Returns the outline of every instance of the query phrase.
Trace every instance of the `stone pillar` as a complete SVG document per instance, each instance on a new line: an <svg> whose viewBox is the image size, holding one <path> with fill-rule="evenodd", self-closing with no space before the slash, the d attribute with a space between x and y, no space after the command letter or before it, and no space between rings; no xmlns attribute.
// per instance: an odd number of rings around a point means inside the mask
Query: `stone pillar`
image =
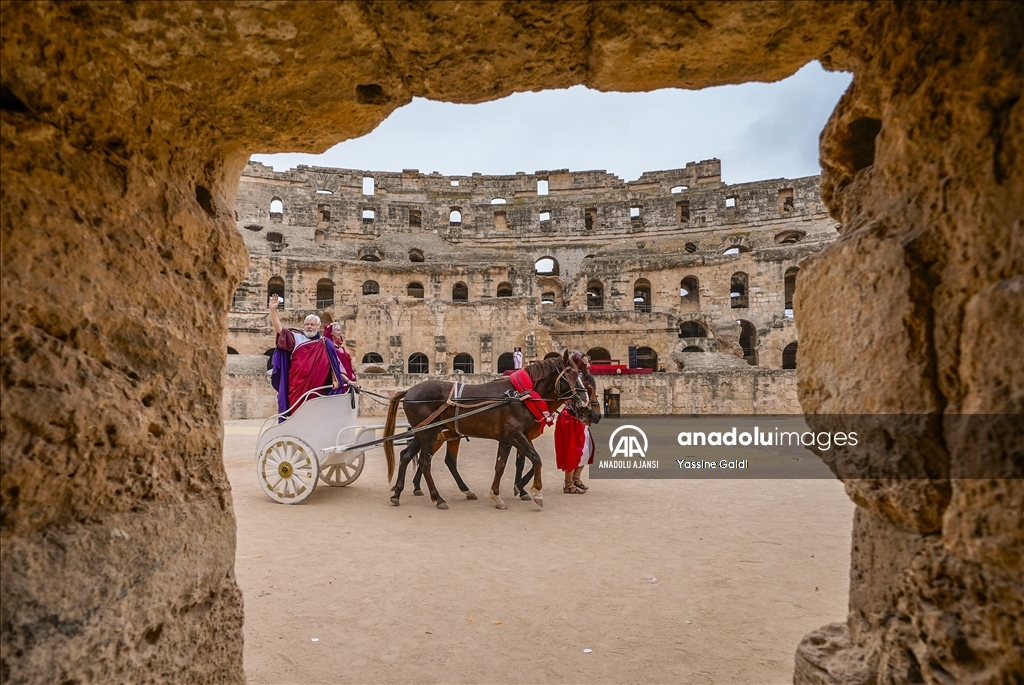
<svg viewBox="0 0 1024 685"><path fill-rule="evenodd" d="M843 229L841 240L808 260L801 272L795 312L800 330L799 394L804 411L817 415L904 414L899 430L867 441L862 466L886 479L846 479L847 492L859 506L854 525L849 618L807 635L797 651L796 683L953 683L1008 682L1024 671L1024 517L1021 447L1024 443L1024 356L1020 352L1020 332L1024 324L1024 116L1023 12L1012 4L984 3L934 11L920 4L864 14L865 40L832 66L857 74L822 135L823 197ZM960 414L1004 415L987 432L964 437ZM985 479L959 480L980 466Z"/></svg>

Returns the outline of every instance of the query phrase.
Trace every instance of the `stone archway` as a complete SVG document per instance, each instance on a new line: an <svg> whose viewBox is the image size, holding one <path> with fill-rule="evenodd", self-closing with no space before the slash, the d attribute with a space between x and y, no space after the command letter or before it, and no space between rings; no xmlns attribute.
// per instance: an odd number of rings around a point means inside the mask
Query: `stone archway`
<svg viewBox="0 0 1024 685"><path fill-rule="evenodd" d="M845 235L802 267L794 304L801 323L799 390L804 411L813 414L905 413L924 417L899 448L928 462L936 478L924 483L847 484L856 504L850 619L805 641L797 656L797 680L813 683L884 672L891 680L962 681L1021 670L1020 656L1006 643L1021 615L1022 480L948 481L974 454L1010 464L1007 449L1024 439L1015 421L1000 427L1004 442L945 434L941 417L962 412L1007 416L1024 411L1021 358L990 354L991 348L1012 348L1024 313L1021 216L1024 188L1021 44L1022 11L1017 4L981 2L961 5L728 3L644 5L600 3L442 5L340 4L327 13L296 2L231 4L3 4L2 11L2 289L2 574L4 674L11 680L241 682L241 599L232 575L235 525L220 453L221 371L225 362L224 322L234 288L245 275L246 255L231 220L237 178L251 151L318 150L367 132L413 96L476 103L519 91L577 86L629 91L780 80L814 58L856 76L822 136L823 196ZM884 461L892 451L868 443L870 458ZM540 25L559 41L528 40ZM332 64L332 78L325 80L311 64Z"/></svg>

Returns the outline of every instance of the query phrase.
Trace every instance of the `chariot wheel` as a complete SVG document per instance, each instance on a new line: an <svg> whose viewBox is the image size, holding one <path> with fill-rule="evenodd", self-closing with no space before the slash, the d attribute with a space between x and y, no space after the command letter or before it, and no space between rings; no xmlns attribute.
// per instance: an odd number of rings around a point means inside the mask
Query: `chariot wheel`
<svg viewBox="0 0 1024 685"><path fill-rule="evenodd" d="M306 442L291 436L286 436L272 441L264 448L257 461L257 479L264 492L275 502L287 504L295 504L301 502L311 494L315 488L320 474L319 463L315 452Z"/></svg>
<svg viewBox="0 0 1024 685"><path fill-rule="evenodd" d="M362 472L365 462L365 452L362 452L353 460L351 465L343 463L328 465L321 470L319 476L322 481L333 487L341 487L349 485L357 479Z"/></svg>

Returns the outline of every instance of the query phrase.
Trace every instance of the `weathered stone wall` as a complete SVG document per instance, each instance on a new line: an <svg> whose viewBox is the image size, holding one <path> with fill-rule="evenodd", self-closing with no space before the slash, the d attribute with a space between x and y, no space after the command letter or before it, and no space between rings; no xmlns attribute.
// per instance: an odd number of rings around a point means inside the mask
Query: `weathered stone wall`
<svg viewBox="0 0 1024 685"><path fill-rule="evenodd" d="M739 362L735 368L697 368L685 371L639 375L596 376L599 398L608 390L620 396L620 414L625 415L707 414L764 414L799 413L795 371L754 367ZM268 417L277 412L277 399L266 373L266 357L262 355L229 355L225 378L223 407L226 420ZM381 395L409 387L424 380L424 376L416 374L368 374L361 379L361 387ZM386 406L363 395L359 408L359 416L385 416ZM430 376L441 380L481 383L502 377L494 374Z"/></svg>
<svg viewBox="0 0 1024 685"><path fill-rule="evenodd" d="M943 417L960 412L1024 413L1024 357L1015 352L1022 323L1024 207L1024 12L1019 3L442 3L6 3L0 4L0 391L0 546L0 677L5 682L241 682L241 598L231 576L234 523L220 456L221 388L230 294L247 275L233 214L238 179L251 152L318 150L368 131L413 96L456 102L493 100L514 92L585 84L596 89L633 91L782 79L812 59L856 75L822 138L822 196L844 237L804 269L796 313L801 327L800 402L811 414L842 411L921 412L929 417L899 448L941 470L935 483L848 484L857 505L850 622L808 638L797 654L798 682L1015 682L1024 668L1022 427L1019 420L971 441L943 432ZM958 481L963 466L982 456L1005 466L1004 480ZM881 444L872 453L882 462L894 456Z"/></svg>
<svg viewBox="0 0 1024 685"><path fill-rule="evenodd" d="M738 320L748 321L755 334L748 345L750 362L781 369L783 348L798 341L791 308L786 307L786 272L799 269L800 260L830 244L839 234L820 199L817 177L728 185L720 182L721 162L710 159L681 169L646 173L628 184L607 172L541 172L508 176L427 176L411 170L389 173L302 166L280 173L257 163L248 163L239 187L235 219L251 254L249 273L233 296L227 345L241 354L262 352L273 343L265 306L271 281L277 278L286 296L284 320L296 325L311 312L343 325L353 359L379 354L388 370L405 370L411 354L426 354L433 373L452 372L455 355L470 355L476 372L496 372L500 356L522 346L526 360L567 349L605 348L613 358L626 360L629 346L649 348L657 358L657 368L681 369L680 352L689 346L743 357ZM706 334L700 338L682 338L680 325L699 321ZM745 275L745 298L730 297L733 275ZM650 296L638 312L635 301L637 283L647 288ZM535 264L544 257L554 260L553 273L538 272ZM694 295L681 297L682 281L696 278ZM453 302L456 283L466 285L467 301ZM600 308L586 294L604 288ZM423 297L407 295L412 282L423 288ZM548 193L538 195L538 182L547 180ZM460 212L457 224L450 219L453 209Z"/></svg>

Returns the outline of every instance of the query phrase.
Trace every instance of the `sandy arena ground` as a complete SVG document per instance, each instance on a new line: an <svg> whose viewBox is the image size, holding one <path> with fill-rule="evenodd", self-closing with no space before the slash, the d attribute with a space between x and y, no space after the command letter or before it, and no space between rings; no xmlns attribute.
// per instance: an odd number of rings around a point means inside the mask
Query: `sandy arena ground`
<svg viewBox="0 0 1024 685"><path fill-rule="evenodd" d="M561 473L550 466L545 470L545 509L510 497L512 475L507 471L501 489L509 510L494 510L485 497L493 472L495 444L480 439L462 445L461 472L481 500L464 500L443 465L435 466L438 486L452 508L442 512L407 487L400 507L391 507L382 450L371 450L362 477L345 489L320 485L306 502L293 506L275 504L258 488L253 454L260 420L225 423L225 460L238 521L237 578L245 597L245 668L249 683L789 683L797 641L810 630L845 618L853 507L839 482L822 480L666 481L593 480L584 496L561 493ZM545 464L555 464L550 430L536 442Z"/></svg>

